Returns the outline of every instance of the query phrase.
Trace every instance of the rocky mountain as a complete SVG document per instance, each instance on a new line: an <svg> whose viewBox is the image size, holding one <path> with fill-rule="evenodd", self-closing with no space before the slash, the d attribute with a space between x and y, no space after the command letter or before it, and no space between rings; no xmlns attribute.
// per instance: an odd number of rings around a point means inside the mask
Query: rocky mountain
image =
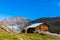
<svg viewBox="0 0 60 40"><path fill-rule="evenodd" d="M19 17L7 18L1 21L0 21L0 30L2 26L4 28L4 32L6 30L11 32L11 30L15 33L17 33L18 32L19 33L22 30L29 25L33 24L33 23L41 23L41 22L45 22L48 26L50 32L53 32L53 33L60 33L60 17L50 17L50 18L45 18L44 16L43 18L38 18L39 19L33 20L33 21L29 19L27 19L21 16L18 16ZM10 27L8 28L8 27ZM11 28L9 29L9 28ZM10 29L12 29L10 30Z"/></svg>
<svg viewBox="0 0 60 40"><path fill-rule="evenodd" d="M42 17L44 18L40 18L33 21L30 23L36 23L43 22L47 23L49 27L49 31L55 33L60 33L60 17L54 17L46 18Z"/></svg>
<svg viewBox="0 0 60 40"><path fill-rule="evenodd" d="M19 30L19 32L29 25L28 23L32 20L28 19L27 19L21 16L16 17L10 18L5 19L0 22L1 23L4 25L5 25L13 30L14 32L18 32ZM7 30L8 30L8 29L7 28ZM18 31L16 31L16 30L17 30Z"/></svg>
<svg viewBox="0 0 60 40"><path fill-rule="evenodd" d="M1 21L2 22L7 25L11 24L16 25L24 25L30 21L31 20L28 20L21 16L17 17L11 18L7 18Z"/></svg>

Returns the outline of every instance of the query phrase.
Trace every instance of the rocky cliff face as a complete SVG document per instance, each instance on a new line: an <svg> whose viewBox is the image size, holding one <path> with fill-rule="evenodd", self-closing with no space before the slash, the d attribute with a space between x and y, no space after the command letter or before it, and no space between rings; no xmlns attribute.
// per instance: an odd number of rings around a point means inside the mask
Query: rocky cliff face
<svg viewBox="0 0 60 40"><path fill-rule="evenodd" d="M30 21L26 19L25 18L20 16L21 17L16 17L8 19L3 20L2 22L7 25L11 24L16 25L24 25Z"/></svg>
<svg viewBox="0 0 60 40"><path fill-rule="evenodd" d="M5 25L10 28L12 28L10 29L14 31L14 32L18 32L19 30L19 32L25 28L26 26L27 28L28 22L29 22L31 21L23 17L19 16L20 17L9 18L11 19L5 19L0 22ZM16 31L16 30L17 30L18 31Z"/></svg>

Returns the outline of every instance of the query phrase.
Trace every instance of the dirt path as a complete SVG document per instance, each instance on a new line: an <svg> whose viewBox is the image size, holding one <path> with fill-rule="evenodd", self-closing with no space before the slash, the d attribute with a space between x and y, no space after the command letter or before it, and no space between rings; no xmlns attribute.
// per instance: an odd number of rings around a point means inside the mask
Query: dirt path
<svg viewBox="0 0 60 40"><path fill-rule="evenodd" d="M22 37L20 40L24 40Z"/></svg>
<svg viewBox="0 0 60 40"><path fill-rule="evenodd" d="M52 33L48 32L44 32L44 34L48 35L53 36L60 38L60 34Z"/></svg>

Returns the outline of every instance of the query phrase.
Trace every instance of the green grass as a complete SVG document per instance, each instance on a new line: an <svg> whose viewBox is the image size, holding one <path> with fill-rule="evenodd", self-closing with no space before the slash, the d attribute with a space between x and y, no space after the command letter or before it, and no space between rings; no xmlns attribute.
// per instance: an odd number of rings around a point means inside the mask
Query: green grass
<svg viewBox="0 0 60 40"><path fill-rule="evenodd" d="M29 34L23 34L25 33L16 34L12 34L5 32L0 32L0 40L21 40L21 38L25 40L59 40L57 39L59 38L50 36L38 34L31 34L33 33Z"/></svg>

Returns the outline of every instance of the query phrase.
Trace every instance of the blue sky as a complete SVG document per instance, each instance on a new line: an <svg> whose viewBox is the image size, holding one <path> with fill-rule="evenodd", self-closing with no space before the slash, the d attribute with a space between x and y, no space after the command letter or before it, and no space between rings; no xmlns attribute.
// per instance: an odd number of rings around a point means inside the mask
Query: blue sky
<svg viewBox="0 0 60 40"><path fill-rule="evenodd" d="M60 0L0 0L0 20L4 19L5 18L10 18L16 16L22 16L33 20L41 17L53 17L60 16Z"/></svg>

